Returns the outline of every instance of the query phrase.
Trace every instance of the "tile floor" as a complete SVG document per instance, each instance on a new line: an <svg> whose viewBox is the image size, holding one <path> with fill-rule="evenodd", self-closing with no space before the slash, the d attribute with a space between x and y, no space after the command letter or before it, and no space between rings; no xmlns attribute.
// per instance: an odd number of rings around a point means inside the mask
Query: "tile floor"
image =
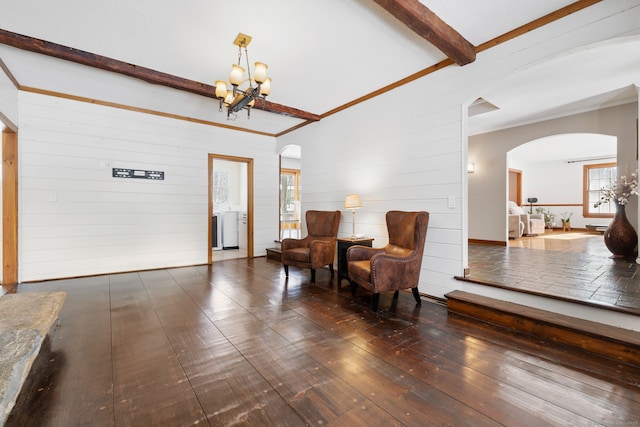
<svg viewBox="0 0 640 427"><path fill-rule="evenodd" d="M560 231L553 231L542 236L511 241L509 247L478 244L469 244L469 260L470 274L468 278L472 280L537 294L549 295L561 299L576 300L606 308L628 312L640 315L640 265L633 260L613 259L604 244L602 235L588 232L564 233Z"/></svg>

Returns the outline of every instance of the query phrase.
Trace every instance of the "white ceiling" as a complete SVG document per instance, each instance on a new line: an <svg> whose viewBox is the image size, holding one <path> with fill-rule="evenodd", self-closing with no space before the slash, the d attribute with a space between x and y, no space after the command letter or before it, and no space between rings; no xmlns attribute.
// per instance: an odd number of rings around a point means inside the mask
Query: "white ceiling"
<svg viewBox="0 0 640 427"><path fill-rule="evenodd" d="M211 85L218 79L227 79L231 64L237 61L237 47L231 44L238 33L243 32L253 37L249 50L250 60L267 62L273 80L270 101L317 114L323 114L443 60L445 55L394 18L372 0L324 0L319 2L280 0L246 0L240 3L223 2L218 0L189 0L182 2L163 0L58 0L0 0L0 29L41 39ZM625 103L636 95L630 91L631 74L637 81L640 62L636 44L614 49L606 60L590 51L579 52L581 63L557 59L523 72L483 95L484 99L496 105L499 110L472 117L469 124L473 134L560 114L610 102ZM173 96L171 105L152 104L155 97L162 98L170 89L155 87L139 91L147 83L9 47L0 44L0 58L22 86L53 91L139 107L163 110L183 104L189 113L215 122L228 123L225 114L217 112L215 101L205 98L194 103L192 96ZM574 2L570 0L420 0L476 46ZM232 126L276 134L304 122L299 119L253 110L250 121L241 113ZM617 64L615 73L624 75L613 79L611 64ZM557 86L564 90L547 90Z"/></svg>
<svg viewBox="0 0 640 427"><path fill-rule="evenodd" d="M550 161L559 162L581 162L596 160L602 161L602 163L615 162L617 157L617 140L615 136L592 134L561 134L538 139L516 147L508 153L508 161L515 161L519 164L545 163Z"/></svg>

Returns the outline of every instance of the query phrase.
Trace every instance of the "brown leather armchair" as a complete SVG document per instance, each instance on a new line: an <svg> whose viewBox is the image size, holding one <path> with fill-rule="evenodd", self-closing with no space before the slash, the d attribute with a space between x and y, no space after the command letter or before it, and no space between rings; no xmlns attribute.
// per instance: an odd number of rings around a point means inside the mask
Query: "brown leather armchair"
<svg viewBox="0 0 640 427"><path fill-rule="evenodd" d="M281 257L284 267L286 276L290 275L287 267L292 266L311 269L311 282L315 283L315 269L329 264L329 266L332 278L334 274L334 263L336 247L336 241L339 227L341 211L322 211L310 210L306 212L306 224L308 233L306 237L301 239L297 239L289 238L283 239L281 249Z"/></svg>
<svg viewBox="0 0 640 427"><path fill-rule="evenodd" d="M362 246L352 246L347 251L347 261L348 273L352 291L355 295L356 285L359 285L373 292L371 308L375 313L378 309L379 297L381 293L394 290L394 299L398 299L398 290L411 288L417 304L421 304L418 285L429 218L429 213L424 211L418 212L390 211L386 213L386 220L389 237L389 243L383 248L373 248Z"/></svg>

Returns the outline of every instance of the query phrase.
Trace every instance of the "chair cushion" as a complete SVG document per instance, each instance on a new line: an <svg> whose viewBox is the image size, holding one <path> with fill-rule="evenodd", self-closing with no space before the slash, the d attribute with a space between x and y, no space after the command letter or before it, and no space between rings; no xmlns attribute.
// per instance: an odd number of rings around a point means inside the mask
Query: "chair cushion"
<svg viewBox="0 0 640 427"><path fill-rule="evenodd" d="M350 261L348 264L349 276L351 277L358 278L367 282L371 282L371 269L370 271L371 264L370 260L361 260L357 261Z"/></svg>
<svg viewBox="0 0 640 427"><path fill-rule="evenodd" d="M297 262L302 262L306 263L310 262L310 247L302 247L300 248L294 248L286 250L286 259Z"/></svg>

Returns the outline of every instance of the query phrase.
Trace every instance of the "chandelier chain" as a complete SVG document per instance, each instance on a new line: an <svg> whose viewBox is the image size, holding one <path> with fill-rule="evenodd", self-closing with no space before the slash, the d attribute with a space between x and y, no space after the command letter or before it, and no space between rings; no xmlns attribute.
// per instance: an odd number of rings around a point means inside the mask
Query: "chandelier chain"
<svg viewBox="0 0 640 427"><path fill-rule="evenodd" d="M245 45L245 54L247 66L248 80L250 89L251 88L253 88L252 81L251 70L250 63L248 55L248 51Z"/></svg>
<svg viewBox="0 0 640 427"><path fill-rule="evenodd" d="M218 80L215 83L215 96L219 101L219 106L218 110L222 112L223 104L227 107L227 119L234 120L237 112L243 109L247 109L247 116L249 119L251 108L255 106L256 102L262 102L262 107L266 107L266 97L271 93L271 78L267 77L267 64L260 62L256 62L253 76L247 47L252 38L240 32L233 43L238 46L238 56L237 65L233 65L229 80L233 89L228 89L226 81ZM242 59L243 53L246 57L246 70L242 66ZM240 86L248 82L248 88L244 89ZM245 70L248 74L248 79L244 80L244 74Z"/></svg>

